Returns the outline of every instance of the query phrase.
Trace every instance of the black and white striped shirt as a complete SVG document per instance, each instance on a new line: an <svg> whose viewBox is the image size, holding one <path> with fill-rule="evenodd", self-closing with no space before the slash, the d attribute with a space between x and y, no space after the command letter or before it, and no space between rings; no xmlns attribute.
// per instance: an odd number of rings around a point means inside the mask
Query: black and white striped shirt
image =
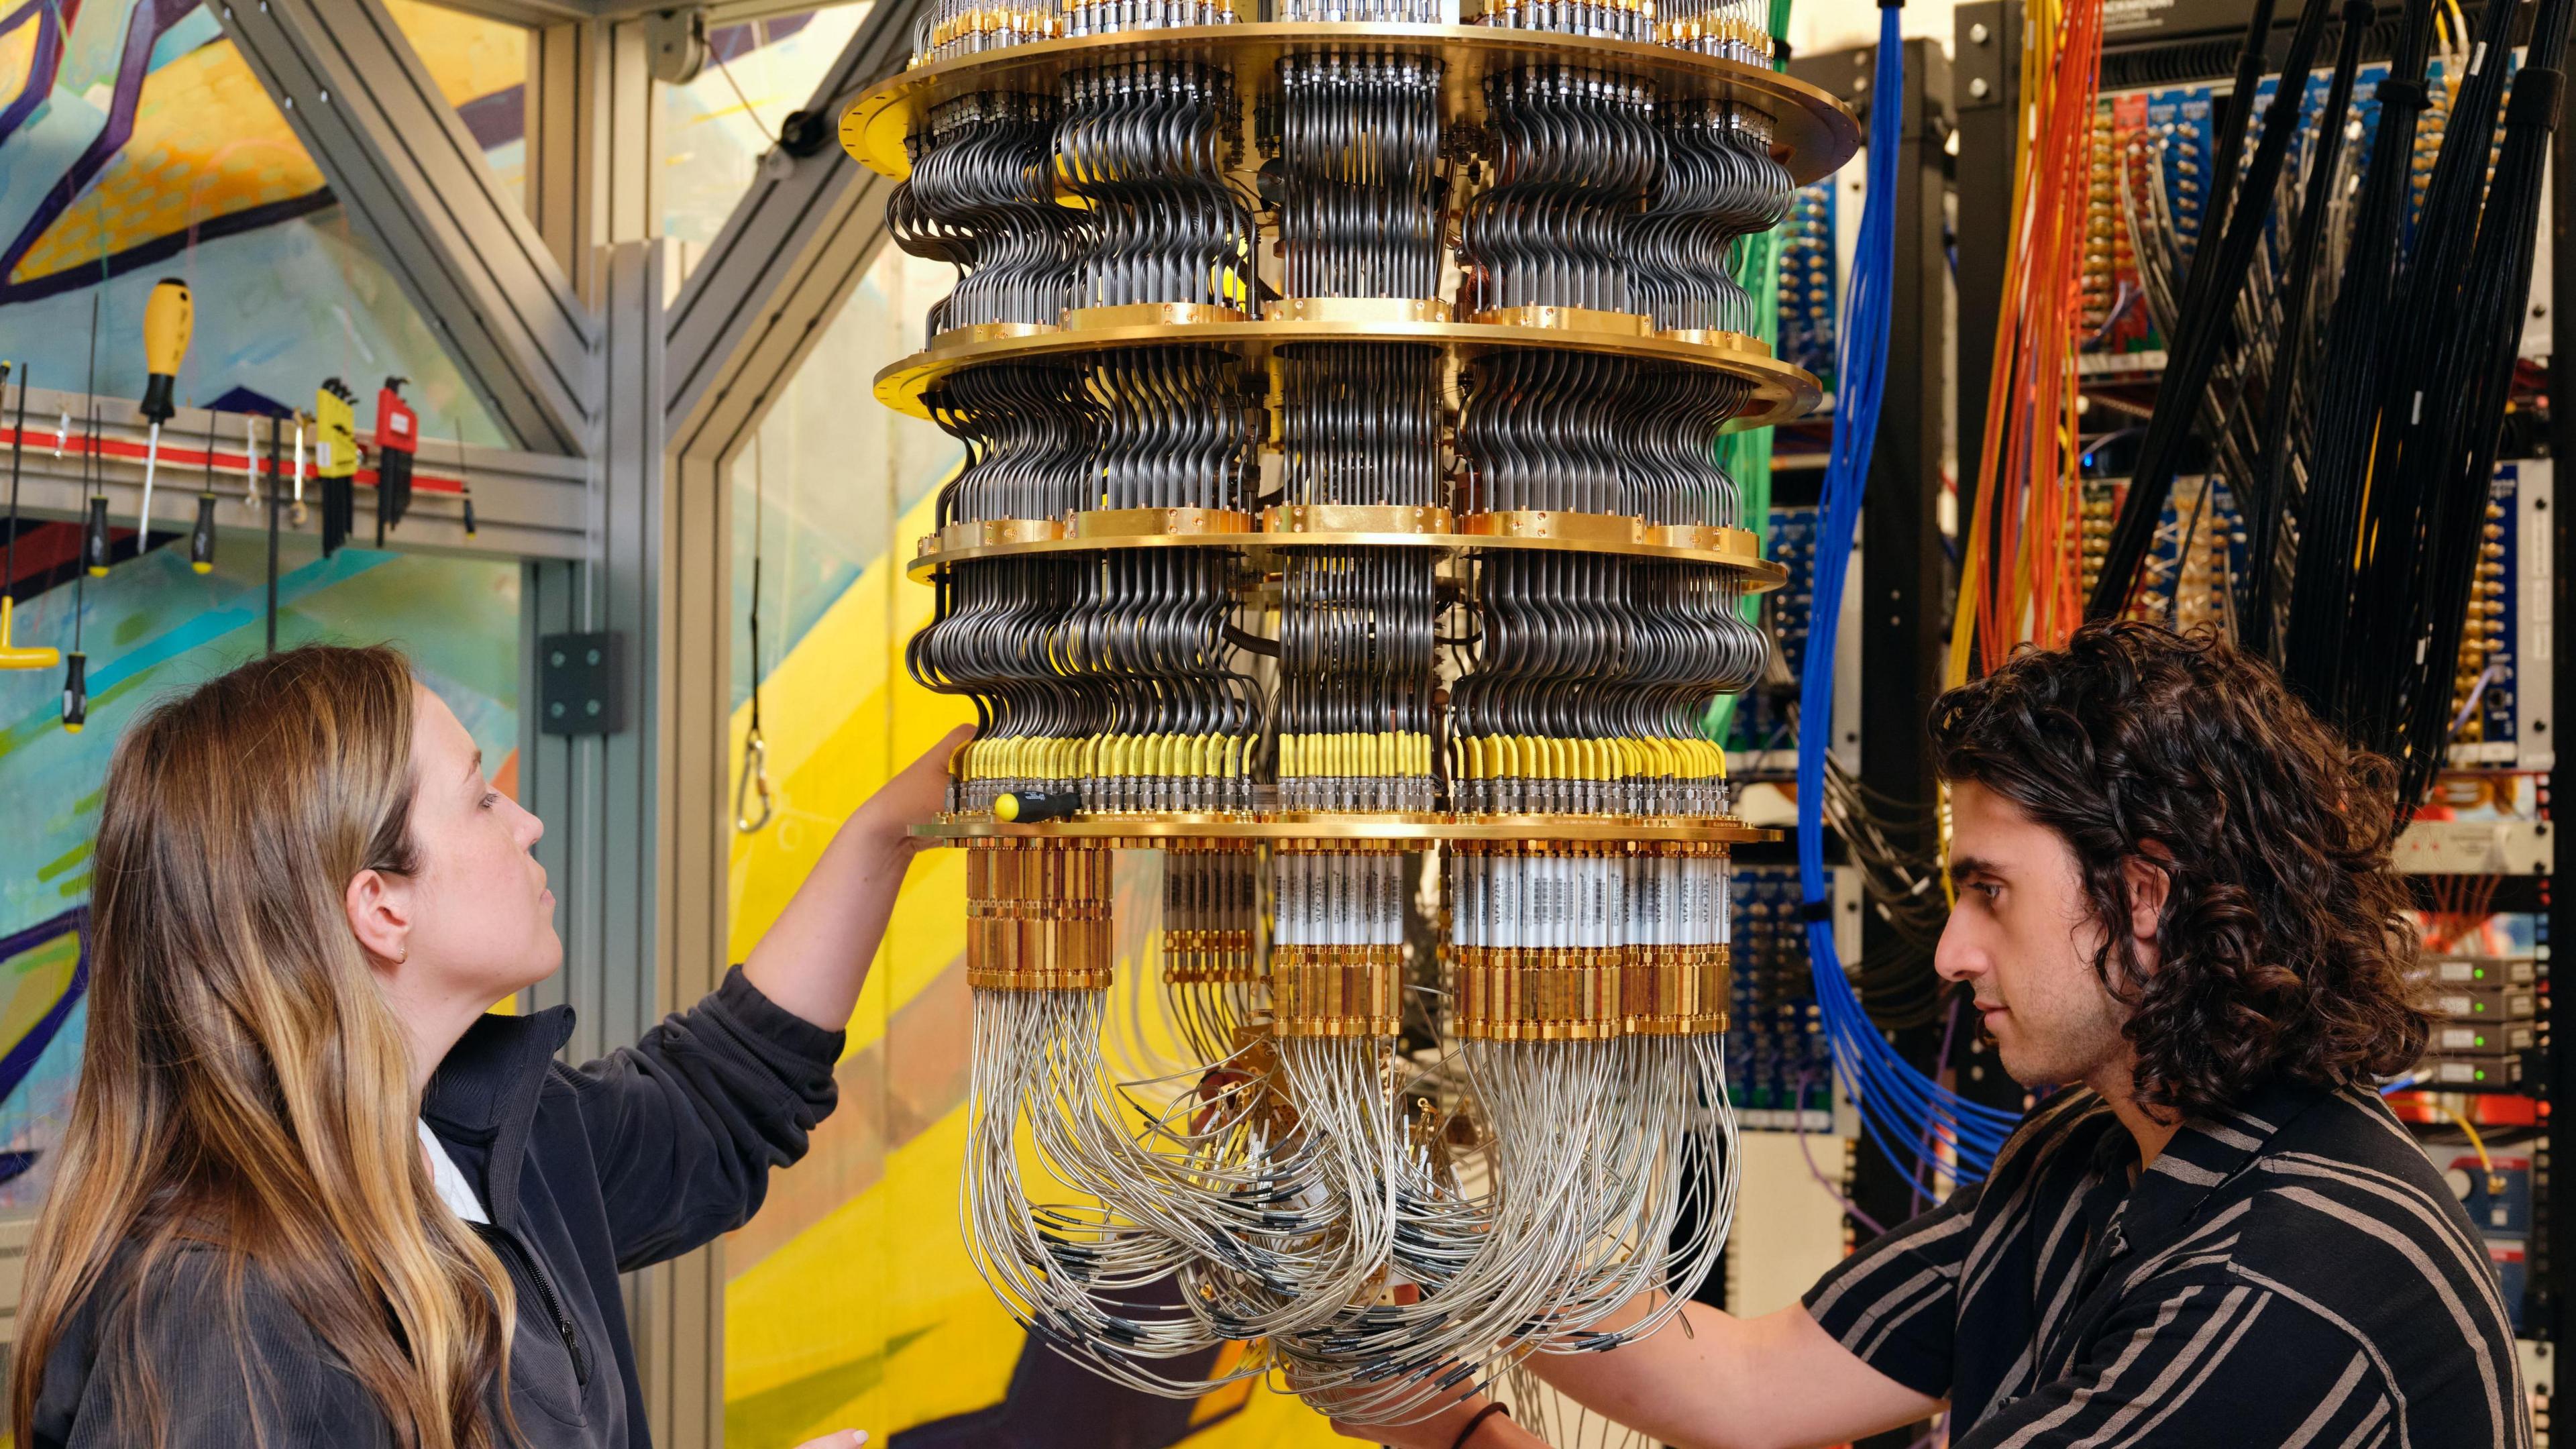
<svg viewBox="0 0 2576 1449"><path fill-rule="evenodd" d="M2149 1170L2138 1173L2135 1140L2092 1092L2067 1092L2039 1106L2017 1132L1986 1181L1883 1236L1827 1274L1804 1299L1810 1312L1843 1346L1903 1385L1950 1402L1953 1449L2088 1449L2277 1446L2281 1449L2528 1449L2531 1427L2509 1323L2481 1241L2443 1179L2375 1094L2276 1083L2235 1111L2184 1125Z"/></svg>

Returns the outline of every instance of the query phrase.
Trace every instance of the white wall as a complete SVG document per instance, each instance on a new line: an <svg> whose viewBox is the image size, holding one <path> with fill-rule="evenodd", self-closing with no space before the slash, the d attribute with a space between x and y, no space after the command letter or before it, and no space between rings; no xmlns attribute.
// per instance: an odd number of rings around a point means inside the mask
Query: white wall
<svg viewBox="0 0 2576 1449"><path fill-rule="evenodd" d="M1788 37L1794 55L1812 55L1876 43L1879 25L1878 9L1873 0L1793 0ZM1903 36L1935 38L1948 50L1952 36L1955 0L1908 0L1902 9L1900 23Z"/></svg>

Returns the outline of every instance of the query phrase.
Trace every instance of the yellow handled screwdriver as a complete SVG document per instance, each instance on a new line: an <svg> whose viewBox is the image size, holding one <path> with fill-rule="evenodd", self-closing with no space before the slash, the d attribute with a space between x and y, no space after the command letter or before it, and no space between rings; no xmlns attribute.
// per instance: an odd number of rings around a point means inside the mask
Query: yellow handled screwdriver
<svg viewBox="0 0 2576 1449"><path fill-rule="evenodd" d="M158 443L163 423L175 415L174 384L189 346L193 327L193 298L184 281L166 278L157 283L148 300L143 324L148 381L140 412L150 423L145 476L138 522L137 554L150 547L151 507L157 461Z"/></svg>

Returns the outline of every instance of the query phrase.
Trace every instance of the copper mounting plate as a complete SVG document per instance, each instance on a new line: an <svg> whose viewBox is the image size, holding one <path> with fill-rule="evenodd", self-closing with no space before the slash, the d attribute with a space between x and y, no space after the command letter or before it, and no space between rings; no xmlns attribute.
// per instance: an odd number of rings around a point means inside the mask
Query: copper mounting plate
<svg viewBox="0 0 2576 1449"><path fill-rule="evenodd" d="M1450 304L1442 299L1297 297L1274 300L1263 304L1263 320L1293 322L1450 322L1454 316Z"/></svg>
<svg viewBox="0 0 2576 1449"><path fill-rule="evenodd" d="M1008 338L1037 335L1057 331L1059 325L1052 323L979 323L947 330L932 338L930 346L935 349L959 346Z"/></svg>
<svg viewBox="0 0 2576 1449"><path fill-rule="evenodd" d="M1047 40L968 54L907 69L858 96L838 118L843 149L881 174L902 179L911 169L905 141L917 123L943 101L990 90L1052 93L1066 71L1138 60L1197 60L1229 68L1247 95L1271 85L1277 60L1293 55L1365 48L1374 53L1440 59L1444 64L1444 114L1480 118L1487 75L1530 65L1563 65L1605 70L1650 81L1665 101L1705 97L1745 105L1771 117L1775 149L1797 185L1834 172L1858 151L1863 137L1853 113L1819 87L1774 71L1661 44L1503 27L1375 22L1260 22L1145 30Z"/></svg>
<svg viewBox="0 0 2576 1449"><path fill-rule="evenodd" d="M1125 539L1205 535L1243 536L1252 533L1255 523L1249 514L1233 510L1202 508L1139 508L1079 512L1073 515L1071 535L1074 539Z"/></svg>
<svg viewBox="0 0 2576 1449"><path fill-rule="evenodd" d="M1546 305L1528 305L1484 310L1472 315L1470 321L1487 325L1644 336L1652 333L1651 319L1643 315L1586 308Z"/></svg>
<svg viewBox="0 0 2576 1449"><path fill-rule="evenodd" d="M1441 535L1454 531L1451 510L1439 507L1355 505L1290 505L1277 506L1264 511L1263 533L1279 535L1327 534L1374 534Z"/></svg>
<svg viewBox="0 0 2576 1449"><path fill-rule="evenodd" d="M1640 522L1629 516L1542 510L1513 510L1472 514L1461 520L1459 532L1482 537L1532 539L1560 539L1571 543L1624 544L1640 541Z"/></svg>
<svg viewBox="0 0 2576 1449"><path fill-rule="evenodd" d="M1720 329L1683 328L1659 330L1655 335L1666 340L1755 354L1768 359L1775 356L1772 344L1749 334Z"/></svg>
<svg viewBox="0 0 2576 1449"><path fill-rule="evenodd" d="M1245 314L1236 309L1200 303L1142 303L1068 309L1063 314L1064 330L1086 333L1130 327L1165 327L1236 323L1246 320Z"/></svg>
<svg viewBox="0 0 2576 1449"><path fill-rule="evenodd" d="M1004 519L979 521L956 521L945 526L939 533L922 539L921 554L926 557L965 553L972 557L991 549L1007 549L1033 543L1051 543L1065 539L1065 525L1058 519Z"/></svg>

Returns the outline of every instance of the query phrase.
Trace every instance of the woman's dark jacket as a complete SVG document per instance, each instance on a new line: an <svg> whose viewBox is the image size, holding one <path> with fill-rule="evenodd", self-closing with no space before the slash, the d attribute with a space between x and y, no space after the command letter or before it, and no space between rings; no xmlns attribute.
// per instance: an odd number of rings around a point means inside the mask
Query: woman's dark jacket
<svg viewBox="0 0 2576 1449"><path fill-rule="evenodd" d="M574 1025L569 1008L481 1019L451 1051L428 1087L423 1114L475 1188L494 1223L480 1231L516 1283L517 1326L509 1373L512 1407L529 1449L646 1449L650 1442L617 1275L683 1254L748 1221L763 1200L769 1171L803 1156L811 1129L832 1109L842 1033L821 1030L771 1002L734 969L713 995L657 1025L636 1045L577 1069L553 1060ZM362 1449L396 1442L376 1401L255 1270L247 1275L239 1330L223 1294L222 1256L197 1248L145 1289L144 1336L173 1448ZM82 1308L47 1363L33 1434L39 1449L124 1445L98 1366L98 1301Z"/></svg>

